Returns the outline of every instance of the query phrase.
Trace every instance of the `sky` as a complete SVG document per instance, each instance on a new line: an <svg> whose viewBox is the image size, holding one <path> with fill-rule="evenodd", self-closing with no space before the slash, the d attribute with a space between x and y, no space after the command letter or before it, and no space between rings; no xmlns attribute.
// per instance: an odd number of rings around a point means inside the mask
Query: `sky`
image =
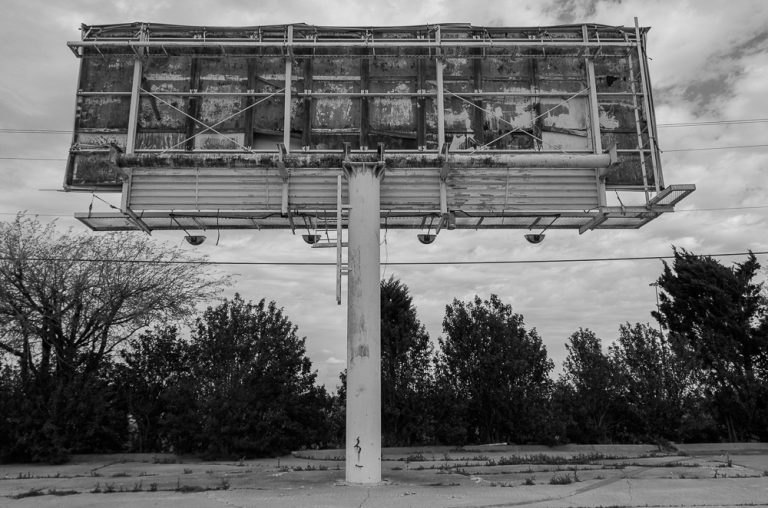
<svg viewBox="0 0 768 508"><path fill-rule="evenodd" d="M416 239L416 231L382 231L381 261L401 262L510 260L531 262L513 264L382 266L382 278L396 277L409 287L419 318L436 344L446 307L455 298L462 300L496 294L524 317L527 329L536 328L559 372L568 336L581 327L593 330L606 346L617 337L620 323L653 322L650 313L656 306L654 282L664 268L660 259L543 263L548 260L671 256L673 245L701 254L768 252L768 99L768 2L743 0L720 1L620 0L477 0L473 2L441 0L320 1L264 0L257 2L184 0L60 0L5 0L0 32L3 44L0 78L0 220L11 221L19 210L40 215L42 221L56 220L60 228L90 231L72 217L77 212L109 210L103 201L119 206L120 194L86 194L61 192L73 124L78 61L65 43L80 38L80 24L109 24L139 21L189 25L228 26L300 23L350 26L467 23L480 26L540 26L581 22L633 26L636 16L642 26L650 26L648 52L665 183L695 184L698 190L679 204L675 213L665 214L638 230L596 230L579 235L577 230L550 230L542 244L532 245L523 240L523 231L444 231L433 245L423 246ZM335 300L335 266L224 266L219 269L234 276L234 283L223 296L239 292L246 300L274 299L306 339L307 351L320 381L333 391L346 362L346 289L340 307ZM333 249L311 249L288 231L222 231L194 250L214 261L335 261ZM156 239L189 250L181 232L154 232ZM745 256L719 258L726 265L743 260ZM49 130L66 132L26 133L22 130ZM757 255L762 264L768 265L768 255Z"/></svg>

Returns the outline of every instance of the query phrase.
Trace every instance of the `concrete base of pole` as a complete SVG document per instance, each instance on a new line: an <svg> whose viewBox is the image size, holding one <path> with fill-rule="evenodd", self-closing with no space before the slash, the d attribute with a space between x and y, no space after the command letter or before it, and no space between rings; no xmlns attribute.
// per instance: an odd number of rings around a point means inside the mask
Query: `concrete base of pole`
<svg viewBox="0 0 768 508"><path fill-rule="evenodd" d="M379 249L380 227L379 219L380 207L380 177L384 167L381 163L345 162L344 169L348 182L349 206L348 235L348 290L346 438L346 481L350 484L377 484L381 482L381 415L380 276L380 253Z"/></svg>

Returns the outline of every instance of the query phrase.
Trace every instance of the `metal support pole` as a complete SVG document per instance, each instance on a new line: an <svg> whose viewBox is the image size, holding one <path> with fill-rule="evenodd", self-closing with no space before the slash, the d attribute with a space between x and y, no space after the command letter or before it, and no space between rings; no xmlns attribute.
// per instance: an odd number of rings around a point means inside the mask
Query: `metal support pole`
<svg viewBox="0 0 768 508"><path fill-rule="evenodd" d="M650 108L650 93L647 84L646 70L647 60L643 52L643 46L637 17L634 18L635 26L635 32L641 84L641 88L643 93L643 109L647 127L647 133L650 151L650 156L654 177L655 189L658 193L661 189L660 174L657 163L657 152L655 144L655 122L653 122L653 114Z"/></svg>
<svg viewBox="0 0 768 508"><path fill-rule="evenodd" d="M287 152L290 152L291 128L291 115L292 75L293 53L292 45L293 43L293 25L287 26L287 39L286 44L287 48L287 52L285 60L285 80L284 103L284 123L283 142Z"/></svg>
<svg viewBox="0 0 768 508"><path fill-rule="evenodd" d="M440 48L441 40L441 35L440 28L438 25L435 36L438 47L436 51L436 57L435 61L436 67L436 89L437 95L436 99L437 119L437 149L438 153L442 153L443 147L445 140L445 113L444 92L443 69L443 59L442 52Z"/></svg>
<svg viewBox="0 0 768 508"><path fill-rule="evenodd" d="M597 95L597 90L594 58L590 56L586 58L587 77L589 89L589 94L590 120L593 145L593 152L597 155L601 155L603 151L599 115L599 105ZM605 179L601 177L601 173L598 169L596 172L596 181L599 206L606 206L606 198Z"/></svg>
<svg viewBox="0 0 768 508"><path fill-rule="evenodd" d="M143 64L140 58L137 57L134 62L133 78L130 103L127 138L126 141L126 155L132 155L135 153L135 147L140 101L140 94L142 71Z"/></svg>
<svg viewBox="0 0 768 508"><path fill-rule="evenodd" d="M380 317L380 217L380 177L384 169L383 163L350 162L344 161L344 170L348 183L349 205L348 232L348 266L347 379L346 423L346 482L353 484L375 484L381 482L381 374Z"/></svg>

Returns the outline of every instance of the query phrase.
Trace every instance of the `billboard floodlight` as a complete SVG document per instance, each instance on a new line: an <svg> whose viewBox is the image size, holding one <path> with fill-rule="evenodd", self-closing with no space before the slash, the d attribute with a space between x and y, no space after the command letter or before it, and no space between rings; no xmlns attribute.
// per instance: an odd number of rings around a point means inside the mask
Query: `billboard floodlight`
<svg viewBox="0 0 768 508"><path fill-rule="evenodd" d="M418 234L417 237L420 242L421 243L426 245L431 244L434 242L437 237L437 235L436 234L432 234L426 233L428 234Z"/></svg>
<svg viewBox="0 0 768 508"><path fill-rule="evenodd" d="M183 238L191 245L194 246L198 246L205 242L206 236L202 235L187 235Z"/></svg>
<svg viewBox="0 0 768 508"><path fill-rule="evenodd" d="M545 234L541 233L537 234L525 234L524 237L528 242L533 244L537 244L541 243L544 239L545 238Z"/></svg>

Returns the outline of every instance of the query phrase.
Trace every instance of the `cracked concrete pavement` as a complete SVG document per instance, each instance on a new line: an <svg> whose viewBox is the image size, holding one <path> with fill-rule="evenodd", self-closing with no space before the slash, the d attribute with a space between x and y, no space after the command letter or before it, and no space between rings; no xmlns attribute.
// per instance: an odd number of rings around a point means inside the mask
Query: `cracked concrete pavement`
<svg viewBox="0 0 768 508"><path fill-rule="evenodd" d="M77 456L66 465L0 464L0 507L146 507L155 506L193 508L224 507L234 508L311 506L322 507L417 507L597 506L768 506L768 444L680 445L677 450L662 451L653 446L604 445L555 447L519 446L430 447L385 449L382 464L384 483L373 486L351 486L344 483L343 450L305 451L281 458L233 461L202 461L187 457L138 454Z"/></svg>

